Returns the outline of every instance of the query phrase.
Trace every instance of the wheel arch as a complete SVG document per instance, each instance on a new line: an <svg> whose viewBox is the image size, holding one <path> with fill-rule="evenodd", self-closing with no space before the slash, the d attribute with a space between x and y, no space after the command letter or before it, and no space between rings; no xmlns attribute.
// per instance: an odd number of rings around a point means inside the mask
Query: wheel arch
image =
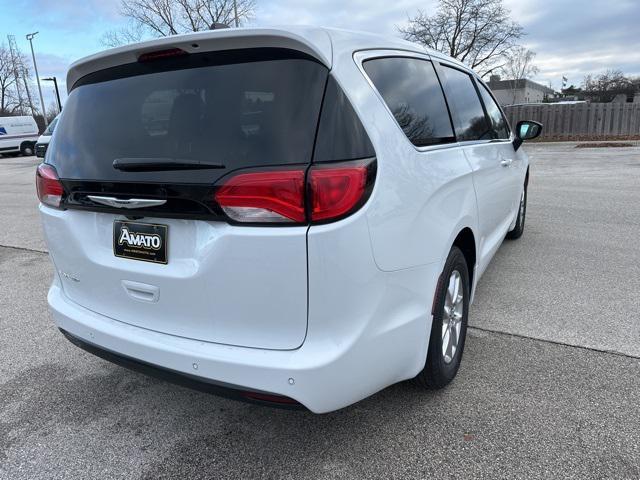
<svg viewBox="0 0 640 480"><path fill-rule="evenodd" d="M36 142L28 140L24 140L26 141L21 142L19 147L19 151L22 152L28 147L29 148L35 153L35 144Z"/></svg>
<svg viewBox="0 0 640 480"><path fill-rule="evenodd" d="M469 281L470 283L469 288L472 293L474 289L475 269L477 258L476 239L472 229L468 227L464 227L458 233L452 245L458 247L462 252L465 258L469 271Z"/></svg>

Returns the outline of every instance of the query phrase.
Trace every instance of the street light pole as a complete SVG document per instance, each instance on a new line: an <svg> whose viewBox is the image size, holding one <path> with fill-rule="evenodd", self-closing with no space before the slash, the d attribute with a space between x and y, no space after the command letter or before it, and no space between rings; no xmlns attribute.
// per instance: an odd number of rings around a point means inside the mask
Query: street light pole
<svg viewBox="0 0 640 480"><path fill-rule="evenodd" d="M49 125L47 120L43 97L38 72L33 46L32 39L40 32L34 32L26 35L27 40L29 40L30 44L35 73L38 87L40 100L41 104L43 118L45 127Z"/></svg>
<svg viewBox="0 0 640 480"><path fill-rule="evenodd" d="M59 110L60 113L62 111L62 107L56 78L54 75L53 77L47 78L43 78L44 81L53 81Z"/></svg>

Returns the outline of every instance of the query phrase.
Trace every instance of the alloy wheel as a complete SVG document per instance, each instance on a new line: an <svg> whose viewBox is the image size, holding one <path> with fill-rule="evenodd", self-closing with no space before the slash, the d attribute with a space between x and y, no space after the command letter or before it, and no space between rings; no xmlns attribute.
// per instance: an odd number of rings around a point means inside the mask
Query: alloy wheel
<svg viewBox="0 0 640 480"><path fill-rule="evenodd" d="M449 364L454 359L458 348L462 327L462 322L464 310L464 292L461 274L455 269L451 274L448 283L446 293L442 324L442 353L445 364Z"/></svg>

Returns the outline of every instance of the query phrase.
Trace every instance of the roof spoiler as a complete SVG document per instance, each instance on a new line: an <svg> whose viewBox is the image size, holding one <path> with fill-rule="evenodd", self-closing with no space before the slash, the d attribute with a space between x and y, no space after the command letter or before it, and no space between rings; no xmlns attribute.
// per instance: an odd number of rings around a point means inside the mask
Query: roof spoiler
<svg viewBox="0 0 640 480"><path fill-rule="evenodd" d="M218 29L182 35L166 37L110 49L81 59L72 64L67 74L67 92L71 91L76 82L81 78L97 71L129 63L135 63L144 54L160 50L179 49L189 53L254 48L287 48L300 51L314 57L330 69L332 65L332 48L330 36L322 29L302 29L297 32L295 28L279 29L252 28L244 29L216 28Z"/></svg>

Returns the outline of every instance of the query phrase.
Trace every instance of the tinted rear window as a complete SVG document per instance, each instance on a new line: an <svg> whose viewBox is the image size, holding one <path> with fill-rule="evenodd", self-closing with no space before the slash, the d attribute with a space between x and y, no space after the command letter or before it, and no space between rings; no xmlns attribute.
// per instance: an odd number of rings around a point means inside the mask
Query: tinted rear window
<svg viewBox="0 0 640 480"><path fill-rule="evenodd" d="M237 168L310 162L323 92L328 72L326 67L294 51L265 49L258 53L253 49L248 56L241 51L202 54L146 64L132 64L101 72L80 82L70 93L47 158L57 169L61 178L106 181L208 183ZM113 169L113 161L120 158L171 158L224 164L224 170L124 172Z"/></svg>
<svg viewBox="0 0 640 480"><path fill-rule="evenodd" d="M442 90L432 63L429 61L412 58L398 57L390 57L369 60L363 63L363 67L402 129L411 142L417 146L423 146L454 141L454 137L449 115Z"/></svg>

